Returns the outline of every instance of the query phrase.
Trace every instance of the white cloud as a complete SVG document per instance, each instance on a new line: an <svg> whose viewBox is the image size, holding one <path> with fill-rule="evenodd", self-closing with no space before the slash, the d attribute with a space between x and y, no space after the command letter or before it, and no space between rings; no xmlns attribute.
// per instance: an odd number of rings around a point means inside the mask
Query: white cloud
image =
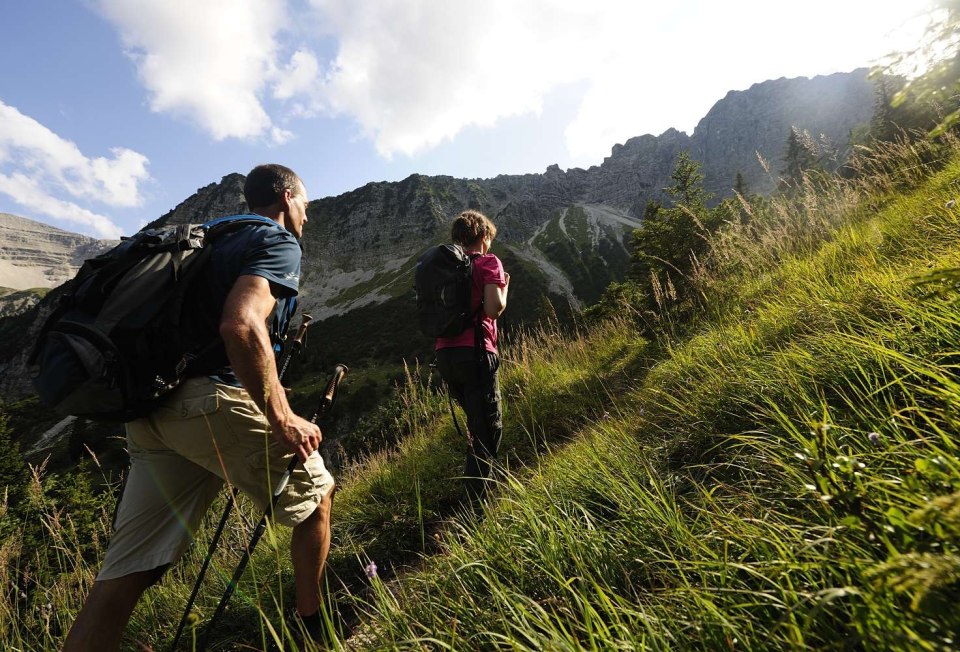
<svg viewBox="0 0 960 652"><path fill-rule="evenodd" d="M314 12L291 0L97 0L104 16L116 26L150 96L151 109L188 118L217 139L261 137L277 145L294 138L289 121L341 114L353 119L382 156L414 155L452 139L469 126L490 127L508 117L541 113L546 95L564 86L584 89L577 115L566 131L567 148L575 158L595 160L629 137L675 127L688 132L725 92L771 78L849 70L885 53L884 33L931 0L810 0L799 6L762 0L643 2L636 0L544 0L461 2L446 0L306 0ZM337 49L333 56L320 58L315 54L332 41Z"/></svg>
<svg viewBox="0 0 960 652"><path fill-rule="evenodd" d="M271 132L272 121L258 97L276 70L277 45L276 34L288 20L284 0L147 0L136 2L125 0L100 0L99 5L103 15L116 26L144 84L150 93L150 105L153 111L182 115L195 122L216 139L257 137Z"/></svg>
<svg viewBox="0 0 960 652"><path fill-rule="evenodd" d="M69 220L89 226L103 237L116 237L121 230L106 217L81 208L75 204L56 197L66 194L78 200L99 202L114 207L134 207L143 204L139 186L150 178L147 170L148 158L130 149L116 148L111 150L112 157L87 158L74 143L62 138L32 118L0 101L0 191L27 208L56 218Z"/></svg>
<svg viewBox="0 0 960 652"><path fill-rule="evenodd" d="M277 127L271 127L271 140L274 145L282 145L288 142L294 138L293 132Z"/></svg>
<svg viewBox="0 0 960 652"><path fill-rule="evenodd" d="M598 63L612 52L613 39L628 35L626 27L616 29L618 20L630 21L636 3L607 0L590 3L573 3L562 0L530 0L519 4L510 0L490 0L474 3L455 3L432 0L395 0L391 2L358 2L354 0L315 0L315 4L339 38L339 52L326 76L325 97L329 110L352 115L383 156L399 153L411 155L452 138L468 125L491 126L504 117L540 112L545 94L559 85L590 77ZM623 9L616 15L605 13L614 3ZM609 40L594 36L607 33Z"/></svg>
<svg viewBox="0 0 960 652"><path fill-rule="evenodd" d="M92 212L73 203L55 198L45 193L36 180L22 173L7 175L0 173L0 193L5 194L21 205L28 208L32 211L55 219L70 222L85 227L99 238L110 239L118 239L122 234L122 229L108 217Z"/></svg>
<svg viewBox="0 0 960 652"><path fill-rule="evenodd" d="M320 66L314 54L306 50L302 49L294 53L285 69L277 75L277 80L274 86L273 93L275 98L285 100L301 94L311 94L320 83Z"/></svg>
<svg viewBox="0 0 960 652"><path fill-rule="evenodd" d="M810 0L802 6L758 0L734 0L722 3L688 0L672 3L644 3L633 0L599 0L589 3L560 0L491 0L466 4L445 0L311 0L338 39L339 50L326 75L321 101L329 112L351 115L382 155L413 154L453 138L467 126L489 126L506 117L539 112L548 91L578 81L586 88L578 114L566 131L568 148L574 156L596 159L630 136L660 132L672 126L687 131L729 90L745 88L764 79L849 70L883 54L891 44L883 42L884 33L930 0L858 0L839 4L833 0Z"/></svg>

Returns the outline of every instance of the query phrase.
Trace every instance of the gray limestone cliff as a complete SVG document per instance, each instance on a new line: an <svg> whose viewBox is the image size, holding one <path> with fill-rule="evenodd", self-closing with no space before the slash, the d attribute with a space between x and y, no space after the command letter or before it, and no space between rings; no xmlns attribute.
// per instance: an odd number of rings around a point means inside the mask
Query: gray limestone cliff
<svg viewBox="0 0 960 652"><path fill-rule="evenodd" d="M744 91L733 91L716 103L697 126L691 139L692 155L701 162L705 180L705 189L717 196L730 196L737 172L742 173L748 188L753 192L764 194L776 189L777 173L782 169L785 146L791 127L809 131L814 140L824 139L835 147L841 163L847 151L851 131L859 125L869 122L872 115L874 90L865 68L849 73L798 79L780 79L756 84ZM767 161L771 170L768 174L758 161L758 154Z"/></svg>

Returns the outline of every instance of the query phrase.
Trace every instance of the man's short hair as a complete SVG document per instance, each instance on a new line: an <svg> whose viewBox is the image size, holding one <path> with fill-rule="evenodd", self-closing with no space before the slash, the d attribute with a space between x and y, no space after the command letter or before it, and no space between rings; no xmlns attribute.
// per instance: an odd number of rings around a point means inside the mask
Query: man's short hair
<svg viewBox="0 0 960 652"><path fill-rule="evenodd" d="M249 209L254 210L270 207L282 199L284 191L289 190L294 194L298 193L301 181L298 175L287 167L277 164L263 164L257 166L247 175L244 187L244 196Z"/></svg>
<svg viewBox="0 0 960 652"><path fill-rule="evenodd" d="M478 211L468 210L463 212L455 219L451 228L451 236L454 243L463 246L475 244L480 237L492 239L496 237L497 229L490 219Z"/></svg>

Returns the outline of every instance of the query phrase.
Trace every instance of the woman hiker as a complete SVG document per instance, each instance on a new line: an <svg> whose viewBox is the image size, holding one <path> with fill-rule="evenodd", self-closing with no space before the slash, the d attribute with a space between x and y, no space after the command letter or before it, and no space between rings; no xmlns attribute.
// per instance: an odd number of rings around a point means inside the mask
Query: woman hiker
<svg viewBox="0 0 960 652"><path fill-rule="evenodd" d="M480 212L469 210L460 214L453 223L451 233L453 242L461 247L473 259L472 268L471 314L480 313L471 326L457 336L437 338L435 347L439 372L451 395L460 405L466 414L468 447L464 474L467 499L476 507L485 495L492 466L495 462L502 435L502 418L498 377L499 359L497 350L498 334L496 321L506 308L510 278L498 257L488 252L497 232L495 225ZM482 346L478 348L475 329L478 321L481 325Z"/></svg>

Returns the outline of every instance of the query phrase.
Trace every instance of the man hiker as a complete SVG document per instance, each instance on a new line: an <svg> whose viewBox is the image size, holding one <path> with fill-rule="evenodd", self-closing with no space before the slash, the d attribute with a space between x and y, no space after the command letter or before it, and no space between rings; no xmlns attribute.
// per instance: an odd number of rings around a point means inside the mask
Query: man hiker
<svg viewBox="0 0 960 652"><path fill-rule="evenodd" d="M296 613L308 635L320 635L321 578L330 544L330 522L334 482L317 450L323 437L318 426L292 413L279 378L267 321L277 305L297 295L301 260L300 238L306 221L307 194L301 179L287 167L272 164L255 167L246 178L244 196L250 211L277 223L244 224L218 238L203 277L191 289L188 306L194 313L191 326L212 341L218 334L223 344L207 350L191 366L189 377L148 416L126 424L131 466L102 568L66 640L65 651L119 650L123 630L140 596L185 552L205 513L226 482L247 494L262 509L269 507L272 491L295 454L300 460L274 510L275 521L293 528L291 550L296 589Z"/></svg>
<svg viewBox="0 0 960 652"><path fill-rule="evenodd" d="M486 486L501 441L502 423L498 377L499 359L497 349L498 333L496 319L505 311L510 278L498 257L488 252L497 231L495 225L479 211L467 210L454 219L451 229L452 240L472 258L472 277L470 314L478 316L465 331L456 336L436 338L437 367L451 395L460 405L466 414L468 447L464 474L467 499L476 506L486 493ZM477 347L476 323L481 323L480 347Z"/></svg>

